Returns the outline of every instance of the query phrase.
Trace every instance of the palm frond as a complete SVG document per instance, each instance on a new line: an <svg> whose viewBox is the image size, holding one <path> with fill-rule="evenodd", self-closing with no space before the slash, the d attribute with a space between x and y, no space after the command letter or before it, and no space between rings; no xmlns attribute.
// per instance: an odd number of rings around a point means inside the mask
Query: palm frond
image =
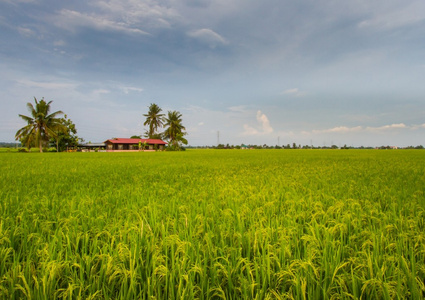
<svg viewBox="0 0 425 300"><path fill-rule="evenodd" d="M36 114L36 111L34 107L31 103L28 102L26 105L28 110L31 114L34 118Z"/></svg>
<svg viewBox="0 0 425 300"><path fill-rule="evenodd" d="M30 117L23 115L19 115L19 117L20 117L28 123L29 123L29 124L34 122L34 119Z"/></svg>
<svg viewBox="0 0 425 300"><path fill-rule="evenodd" d="M52 113L45 118L55 118L59 115L65 114L61 111L57 111L53 113Z"/></svg>

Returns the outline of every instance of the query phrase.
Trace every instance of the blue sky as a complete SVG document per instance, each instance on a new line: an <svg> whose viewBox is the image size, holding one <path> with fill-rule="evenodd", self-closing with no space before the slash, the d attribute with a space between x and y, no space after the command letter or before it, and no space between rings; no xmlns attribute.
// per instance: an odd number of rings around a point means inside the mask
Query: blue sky
<svg viewBox="0 0 425 300"><path fill-rule="evenodd" d="M58 1L48 0L0 0L0 141L13 141L16 131L25 125L17 114L27 114L26 103L38 99L53 100L52 109L64 111L76 124L79 135L87 141L98 142L114 137L126 137L143 133L144 115L150 103L157 103L164 111L177 110L182 112L190 145L216 145L218 131L221 144L296 144L369 146L392 145L403 146L425 144L425 1L350 1L310 0L291 1L279 0L161 0Z"/></svg>

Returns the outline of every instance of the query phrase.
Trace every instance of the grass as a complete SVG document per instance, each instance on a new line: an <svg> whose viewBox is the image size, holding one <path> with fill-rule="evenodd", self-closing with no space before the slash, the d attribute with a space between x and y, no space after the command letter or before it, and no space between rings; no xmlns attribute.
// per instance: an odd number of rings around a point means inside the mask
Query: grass
<svg viewBox="0 0 425 300"><path fill-rule="evenodd" d="M185 152L129 153L0 153L1 202L0 216L0 298L67 299L194 299L335 299L422 299L425 295L425 153L421 151L335 150L275 150L241 151L194 150Z"/></svg>
<svg viewBox="0 0 425 300"><path fill-rule="evenodd" d="M0 154L3 153L7 153L26 152L39 152L39 148L32 148L28 150L28 148L22 147L0 147ZM56 152L56 148L49 148L42 150L45 152Z"/></svg>

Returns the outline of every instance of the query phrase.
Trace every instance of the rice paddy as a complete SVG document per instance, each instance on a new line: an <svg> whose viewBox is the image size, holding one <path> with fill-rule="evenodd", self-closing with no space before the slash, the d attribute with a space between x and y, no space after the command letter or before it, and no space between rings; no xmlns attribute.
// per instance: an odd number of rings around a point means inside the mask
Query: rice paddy
<svg viewBox="0 0 425 300"><path fill-rule="evenodd" d="M128 153L0 153L0 299L310 299L423 299L425 295L425 152L412 150L381 151L377 150L191 150L184 152Z"/></svg>

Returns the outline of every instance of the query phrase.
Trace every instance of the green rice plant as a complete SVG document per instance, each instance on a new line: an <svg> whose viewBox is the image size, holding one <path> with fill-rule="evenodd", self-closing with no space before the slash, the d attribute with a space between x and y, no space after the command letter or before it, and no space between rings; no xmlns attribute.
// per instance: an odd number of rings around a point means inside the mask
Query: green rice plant
<svg viewBox="0 0 425 300"><path fill-rule="evenodd" d="M0 176L3 184L0 191L0 298L67 299L381 299L420 299L425 297L425 163L425 154L421 151L381 151L281 150L237 151L189 150L184 152L130 153L0 153Z"/></svg>

